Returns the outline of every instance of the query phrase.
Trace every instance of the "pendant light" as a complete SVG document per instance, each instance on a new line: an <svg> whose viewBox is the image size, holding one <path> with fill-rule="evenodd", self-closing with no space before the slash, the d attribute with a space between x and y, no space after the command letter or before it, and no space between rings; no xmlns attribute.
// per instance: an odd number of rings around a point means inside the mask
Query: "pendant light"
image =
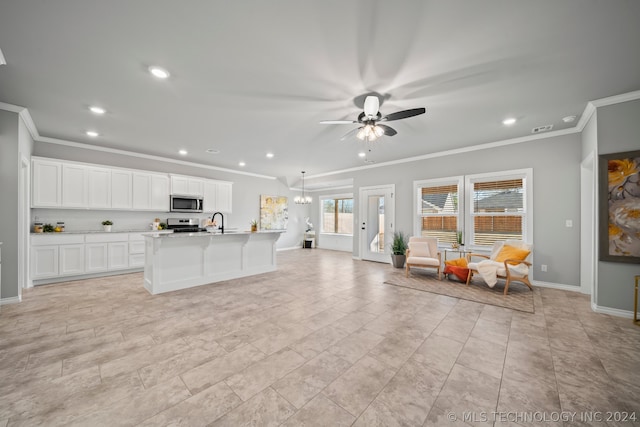
<svg viewBox="0 0 640 427"><path fill-rule="evenodd" d="M297 204L309 204L312 202L312 198L309 196L305 196L304 183L304 177L305 171L302 171L302 195L300 196L296 196L293 201Z"/></svg>

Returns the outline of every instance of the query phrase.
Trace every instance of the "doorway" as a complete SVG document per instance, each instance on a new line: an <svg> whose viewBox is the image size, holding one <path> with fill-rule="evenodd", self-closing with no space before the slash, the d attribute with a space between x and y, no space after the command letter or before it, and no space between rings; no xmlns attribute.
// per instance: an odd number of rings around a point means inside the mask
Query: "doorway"
<svg viewBox="0 0 640 427"><path fill-rule="evenodd" d="M365 260L390 263L391 246L393 235L395 219L395 198L394 200L395 187L394 183L389 185L370 187L361 187L359 192L360 208L360 250L361 258Z"/></svg>

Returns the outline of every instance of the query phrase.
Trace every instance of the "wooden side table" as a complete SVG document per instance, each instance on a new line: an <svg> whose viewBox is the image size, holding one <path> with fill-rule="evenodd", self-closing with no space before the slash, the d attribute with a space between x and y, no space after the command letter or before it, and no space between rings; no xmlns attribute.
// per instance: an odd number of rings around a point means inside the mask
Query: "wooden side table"
<svg viewBox="0 0 640 427"><path fill-rule="evenodd" d="M635 276L635 281L634 302L634 316L633 320L636 325L640 325L640 320L638 317L638 291L640 279L640 275L636 275L638 276Z"/></svg>

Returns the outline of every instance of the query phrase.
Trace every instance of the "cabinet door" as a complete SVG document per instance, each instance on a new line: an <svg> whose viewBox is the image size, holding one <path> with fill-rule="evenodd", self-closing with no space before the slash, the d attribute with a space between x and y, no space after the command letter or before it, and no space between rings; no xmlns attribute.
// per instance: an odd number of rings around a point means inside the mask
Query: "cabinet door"
<svg viewBox="0 0 640 427"><path fill-rule="evenodd" d="M59 250L58 245L52 245L50 246L32 246L31 251L31 278L36 279L59 276Z"/></svg>
<svg viewBox="0 0 640 427"><path fill-rule="evenodd" d="M108 269L108 243L92 243L90 244L85 244L85 272L89 273L105 271Z"/></svg>
<svg viewBox="0 0 640 427"><path fill-rule="evenodd" d="M152 175L151 180L151 207L154 211L169 212L169 180L168 176L164 175Z"/></svg>
<svg viewBox="0 0 640 427"><path fill-rule="evenodd" d="M203 211L210 214L217 211L216 201L217 195L217 181L205 180L203 188Z"/></svg>
<svg viewBox="0 0 640 427"><path fill-rule="evenodd" d="M61 207L61 163L47 160L34 159L32 162L32 207Z"/></svg>
<svg viewBox="0 0 640 427"><path fill-rule="evenodd" d="M84 273L84 251L85 249L84 244L75 244L73 245L63 245L59 246L59 273L61 276L68 275L80 274Z"/></svg>
<svg viewBox="0 0 640 427"><path fill-rule="evenodd" d="M151 202L151 174L133 172L132 177L132 208L138 210L150 210L152 205Z"/></svg>
<svg viewBox="0 0 640 427"><path fill-rule="evenodd" d="M87 167L83 165L70 164L62 164L62 207L79 208L85 208L88 206L87 197Z"/></svg>
<svg viewBox="0 0 640 427"><path fill-rule="evenodd" d="M196 196L201 197L203 196L204 186L204 180L200 179L196 179L190 178L188 180L188 195Z"/></svg>
<svg viewBox="0 0 640 427"><path fill-rule="evenodd" d="M128 171L118 170L115 169L111 171L111 207L114 209L132 209L132 173Z"/></svg>
<svg viewBox="0 0 640 427"><path fill-rule="evenodd" d="M187 177L180 176L176 176L172 175L171 178L171 194L178 195L189 195L189 181Z"/></svg>
<svg viewBox="0 0 640 427"><path fill-rule="evenodd" d="M115 242L108 244L108 269L111 270L124 269L128 268L129 264L129 242Z"/></svg>
<svg viewBox="0 0 640 427"><path fill-rule="evenodd" d="M221 212L232 213L232 183L224 183L218 183L217 187L216 202L216 210Z"/></svg>
<svg viewBox="0 0 640 427"><path fill-rule="evenodd" d="M111 170L106 168L98 168L90 167L88 170L88 199L90 208L111 208Z"/></svg>

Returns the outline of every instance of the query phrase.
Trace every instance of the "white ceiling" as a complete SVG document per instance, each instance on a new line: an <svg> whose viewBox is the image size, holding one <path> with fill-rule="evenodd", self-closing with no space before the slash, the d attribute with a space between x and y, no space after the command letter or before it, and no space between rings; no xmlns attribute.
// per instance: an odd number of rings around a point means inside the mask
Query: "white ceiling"
<svg viewBox="0 0 640 427"><path fill-rule="evenodd" d="M555 131L575 126L588 101L640 89L640 1L616 0L480 0L311 1L303 0L247 1L91 0L22 0L0 2L0 47L8 64L0 66L0 102L27 107L41 136L137 152L278 177L299 177L302 169L310 176L366 165L356 153L371 148L368 158L378 163L529 135L535 126L553 124ZM395 137L385 137L370 147L355 138L339 141L354 125L320 125L320 119L355 119L363 107L353 100L371 91L385 95L381 113L426 106L427 114L389 123L399 132ZM172 73L166 82L151 77L146 68L160 64ZM93 116L86 107L96 104L108 109L103 117ZM509 115L519 119L515 126L505 127L500 122ZM94 140L83 133L93 128L102 135ZM576 122L564 124L563 116L578 115ZM206 154L208 147L220 150L218 155ZM264 157L269 150L276 154L272 160ZM186 149L190 154L180 157L177 150Z"/></svg>

